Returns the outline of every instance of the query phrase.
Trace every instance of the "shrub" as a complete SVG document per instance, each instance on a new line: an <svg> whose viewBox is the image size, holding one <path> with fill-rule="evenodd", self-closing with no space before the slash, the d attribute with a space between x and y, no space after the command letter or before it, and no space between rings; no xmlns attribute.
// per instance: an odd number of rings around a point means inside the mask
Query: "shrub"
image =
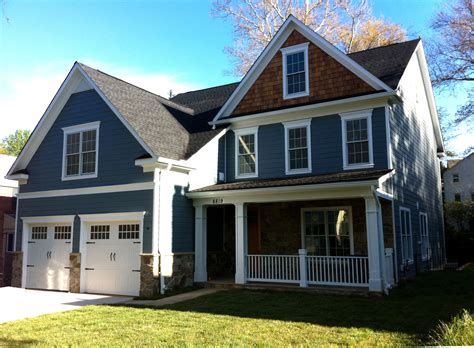
<svg viewBox="0 0 474 348"><path fill-rule="evenodd" d="M474 316L466 310L464 310L448 323L441 322L436 328L432 337L435 345L446 346L463 346L474 345Z"/></svg>

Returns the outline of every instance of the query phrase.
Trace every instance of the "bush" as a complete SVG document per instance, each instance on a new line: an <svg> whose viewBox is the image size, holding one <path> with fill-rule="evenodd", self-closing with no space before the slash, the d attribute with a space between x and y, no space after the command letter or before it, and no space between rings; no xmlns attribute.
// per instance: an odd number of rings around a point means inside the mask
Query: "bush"
<svg viewBox="0 0 474 348"><path fill-rule="evenodd" d="M432 336L435 345L446 346L463 346L474 345L474 316L464 309L460 314L454 317L450 323L441 322L435 330Z"/></svg>

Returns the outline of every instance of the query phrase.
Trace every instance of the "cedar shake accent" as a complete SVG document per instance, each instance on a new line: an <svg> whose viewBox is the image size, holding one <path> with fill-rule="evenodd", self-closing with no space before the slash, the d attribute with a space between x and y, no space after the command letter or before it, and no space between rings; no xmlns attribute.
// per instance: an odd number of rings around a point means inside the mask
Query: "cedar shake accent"
<svg viewBox="0 0 474 348"><path fill-rule="evenodd" d="M338 62L315 45L310 42L308 50L310 91L309 96L283 100L283 93L282 70L282 54L279 50L234 110L233 116L244 114L260 112L285 107L318 102L324 100L341 98L375 92L374 89ZM286 47L308 42L310 40L294 29L282 47Z"/></svg>

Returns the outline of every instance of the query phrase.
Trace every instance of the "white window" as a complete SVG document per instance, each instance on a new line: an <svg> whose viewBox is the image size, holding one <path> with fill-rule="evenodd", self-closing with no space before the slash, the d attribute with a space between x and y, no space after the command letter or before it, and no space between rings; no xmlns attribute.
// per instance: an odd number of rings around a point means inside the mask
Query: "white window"
<svg viewBox="0 0 474 348"><path fill-rule="evenodd" d="M235 135L235 174L236 178L258 177L258 127L254 127L252 128L239 129L234 131Z"/></svg>
<svg viewBox="0 0 474 348"><path fill-rule="evenodd" d="M420 232L421 246L421 250L422 260L428 260L430 256L429 238L428 231L428 225L427 214L425 213L420 213Z"/></svg>
<svg viewBox="0 0 474 348"><path fill-rule="evenodd" d="M312 169L311 160L311 119L304 120L300 120L292 122L283 122L285 130L285 168L286 174L296 174L311 173Z"/></svg>
<svg viewBox="0 0 474 348"><path fill-rule="evenodd" d="M371 120L372 110L364 110L362 111L350 112L341 114L342 129L343 161L343 167L345 170L354 169L370 168L374 166L373 159L372 136L372 124Z"/></svg>
<svg viewBox="0 0 474 348"><path fill-rule="evenodd" d="M303 248L307 249L308 253L313 255L332 256L345 256L353 254L353 238L351 216L349 207L336 207L332 208L314 208L302 209L302 240Z"/></svg>
<svg viewBox="0 0 474 348"><path fill-rule="evenodd" d="M413 245L412 234L411 221L410 210L406 208L400 207L400 217L401 239L402 263L413 263Z"/></svg>
<svg viewBox="0 0 474 348"><path fill-rule="evenodd" d="M283 62L283 98L287 99L305 96L309 95L308 47L309 43L302 44L281 49Z"/></svg>
<svg viewBox="0 0 474 348"><path fill-rule="evenodd" d="M99 131L100 121L86 124L63 128L64 135L63 156L62 180L90 178L97 177L98 163L98 149Z"/></svg>

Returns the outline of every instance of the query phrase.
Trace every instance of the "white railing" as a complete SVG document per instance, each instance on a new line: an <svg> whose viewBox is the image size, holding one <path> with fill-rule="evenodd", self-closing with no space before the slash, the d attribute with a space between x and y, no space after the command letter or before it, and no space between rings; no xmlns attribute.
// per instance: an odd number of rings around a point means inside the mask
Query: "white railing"
<svg viewBox="0 0 474 348"><path fill-rule="evenodd" d="M298 255L247 255L247 280L252 281L274 282L291 283L299 283L300 279L300 274L299 259Z"/></svg>
<svg viewBox="0 0 474 348"><path fill-rule="evenodd" d="M335 285L358 286L368 286L368 280L369 276L368 271L368 257L344 256L307 256L307 280L308 284Z"/></svg>
<svg viewBox="0 0 474 348"><path fill-rule="evenodd" d="M359 286L364 287L368 286L368 280L369 276L368 267L368 257L344 256L307 256L305 249L299 249L299 255L247 255L247 281L266 282L297 283L304 288L309 284L348 286Z"/></svg>

